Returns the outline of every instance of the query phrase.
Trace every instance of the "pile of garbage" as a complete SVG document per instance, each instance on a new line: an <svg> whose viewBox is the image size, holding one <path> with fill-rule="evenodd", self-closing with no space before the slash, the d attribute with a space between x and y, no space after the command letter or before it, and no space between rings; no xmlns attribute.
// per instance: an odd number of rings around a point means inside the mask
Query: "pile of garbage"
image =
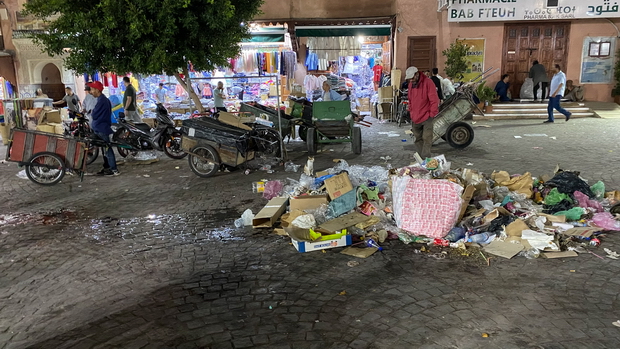
<svg viewBox="0 0 620 349"><path fill-rule="evenodd" d="M451 165L443 155L425 160L394 170L390 165L369 167L357 165L350 166L345 160L335 160L336 166L314 174L312 157L308 161L299 179L278 180L254 183L254 192L261 192L269 202L256 216L248 209L235 223L237 227L274 228L276 233L290 237L294 245L301 253L337 247L349 246L343 253L366 257L379 250L386 240L399 239L406 244L421 244L466 250L477 247L490 254L508 258L519 255L531 258L542 256L549 258L575 257L580 253L594 253L587 248L599 247L606 231L620 231L620 191L606 192L604 183L599 182L590 185L576 172L555 169L554 174L534 177L528 172L516 176L502 170L488 175L472 169L450 169ZM287 162L286 171L295 172L302 166ZM608 257L614 258L615 252L605 249Z"/></svg>

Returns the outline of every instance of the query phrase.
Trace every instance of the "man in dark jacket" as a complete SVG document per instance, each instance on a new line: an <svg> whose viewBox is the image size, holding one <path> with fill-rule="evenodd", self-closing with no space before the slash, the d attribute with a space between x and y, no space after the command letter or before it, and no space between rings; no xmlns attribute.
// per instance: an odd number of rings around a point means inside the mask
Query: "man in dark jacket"
<svg viewBox="0 0 620 349"><path fill-rule="evenodd" d="M496 85L494 90L498 97L501 102L509 102L513 100L508 96L508 94L510 86L510 78L508 74L503 74L505 75L502 75L501 79Z"/></svg>
<svg viewBox="0 0 620 349"><path fill-rule="evenodd" d="M549 78L546 72L545 66L541 64L535 59L529 73L529 77L533 79L533 85L534 101L537 102L537 94L539 87L540 83L542 90L541 101L544 101L549 83Z"/></svg>
<svg viewBox="0 0 620 349"><path fill-rule="evenodd" d="M435 85L437 92L439 100L442 101L444 98L442 88L442 82L440 78L438 76L438 68L433 68L432 71L432 75L431 79Z"/></svg>
<svg viewBox="0 0 620 349"><path fill-rule="evenodd" d="M422 158L427 158L431 157L431 148L433 141L433 118L438 114L439 100L436 88L432 80L425 75L420 73L416 67L409 67L406 71L406 80L409 80L408 98L409 100L409 110L412 123L412 131L415 138L415 145Z"/></svg>
<svg viewBox="0 0 620 349"><path fill-rule="evenodd" d="M103 169L97 173L97 175L116 176L120 174L118 170L113 149L110 142L110 135L113 133L111 127L111 120L112 108L111 103L107 97L102 92L104 88L101 82L97 81L86 84L91 88L91 94L96 98L97 102L92 112L92 119L93 121L91 126L95 134L105 142L105 146L103 148L104 162Z"/></svg>

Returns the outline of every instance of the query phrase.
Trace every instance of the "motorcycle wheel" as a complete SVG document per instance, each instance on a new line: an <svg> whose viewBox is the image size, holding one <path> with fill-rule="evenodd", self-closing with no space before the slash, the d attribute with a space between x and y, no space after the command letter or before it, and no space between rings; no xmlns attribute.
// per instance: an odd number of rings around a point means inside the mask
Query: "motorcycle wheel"
<svg viewBox="0 0 620 349"><path fill-rule="evenodd" d="M197 176L205 178L210 177L216 174L220 167L220 160L219 155L215 149L208 145L203 146L198 146L193 149L192 150L188 157L188 160L190 168Z"/></svg>
<svg viewBox="0 0 620 349"><path fill-rule="evenodd" d="M181 145L182 133L178 131L170 133L170 139L166 141L166 143L163 148L164 153L169 157L175 159L182 159L189 155L182 150Z"/></svg>
<svg viewBox="0 0 620 349"><path fill-rule="evenodd" d="M89 165L93 163L98 157L100 151L99 147L95 146L91 146L88 151L87 154L86 164Z"/></svg>
<svg viewBox="0 0 620 349"><path fill-rule="evenodd" d="M265 155L277 157L281 157L281 146L282 140L280 136L279 132L272 129L266 128L257 129L257 137L256 139L259 151Z"/></svg>
<svg viewBox="0 0 620 349"><path fill-rule="evenodd" d="M130 140L129 139L130 135L131 135L129 131L123 127L120 127L114 132L113 137L113 141L118 143L129 144ZM124 158L131 154L135 156L138 152L122 146L117 146L118 154Z"/></svg>

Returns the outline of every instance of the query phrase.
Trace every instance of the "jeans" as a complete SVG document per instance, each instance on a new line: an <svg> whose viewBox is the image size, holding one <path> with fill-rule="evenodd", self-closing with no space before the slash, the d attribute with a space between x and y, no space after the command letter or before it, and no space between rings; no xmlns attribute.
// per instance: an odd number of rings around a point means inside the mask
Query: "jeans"
<svg viewBox="0 0 620 349"><path fill-rule="evenodd" d="M104 158L104 162L103 169L117 170L117 166L114 151L111 145L109 135L102 133L94 133L107 144L101 148L102 150Z"/></svg>
<svg viewBox="0 0 620 349"><path fill-rule="evenodd" d="M548 120L553 122L554 120L553 111L556 110L565 116L569 116L572 114L560 106L560 100L562 99L562 95L557 95L554 97L549 97L548 108L547 107L548 115Z"/></svg>
<svg viewBox="0 0 620 349"><path fill-rule="evenodd" d="M546 95L546 93L548 86L548 82L541 82L538 84L534 85L533 90L534 96L534 100L538 99L537 98L537 94L539 87L539 85L542 85L541 98L541 100L544 100Z"/></svg>
<svg viewBox="0 0 620 349"><path fill-rule="evenodd" d="M429 119L419 124L412 123L412 131L415 138L415 145L420 155L423 159L431 157L431 149L433 141L433 125L434 119L430 117Z"/></svg>

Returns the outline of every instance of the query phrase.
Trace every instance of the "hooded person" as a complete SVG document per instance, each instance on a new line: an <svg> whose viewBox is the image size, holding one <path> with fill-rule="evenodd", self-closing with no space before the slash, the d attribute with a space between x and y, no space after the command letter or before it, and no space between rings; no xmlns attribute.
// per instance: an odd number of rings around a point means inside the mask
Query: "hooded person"
<svg viewBox="0 0 620 349"><path fill-rule="evenodd" d="M431 157L431 149L433 141L433 125L434 117L439 113L439 99L436 87L432 80L425 75L420 73L417 68L412 66L407 69L405 79L409 81L408 86L408 98L409 102L408 107L412 123L412 131L415 138L415 145L422 158L427 158Z"/></svg>

